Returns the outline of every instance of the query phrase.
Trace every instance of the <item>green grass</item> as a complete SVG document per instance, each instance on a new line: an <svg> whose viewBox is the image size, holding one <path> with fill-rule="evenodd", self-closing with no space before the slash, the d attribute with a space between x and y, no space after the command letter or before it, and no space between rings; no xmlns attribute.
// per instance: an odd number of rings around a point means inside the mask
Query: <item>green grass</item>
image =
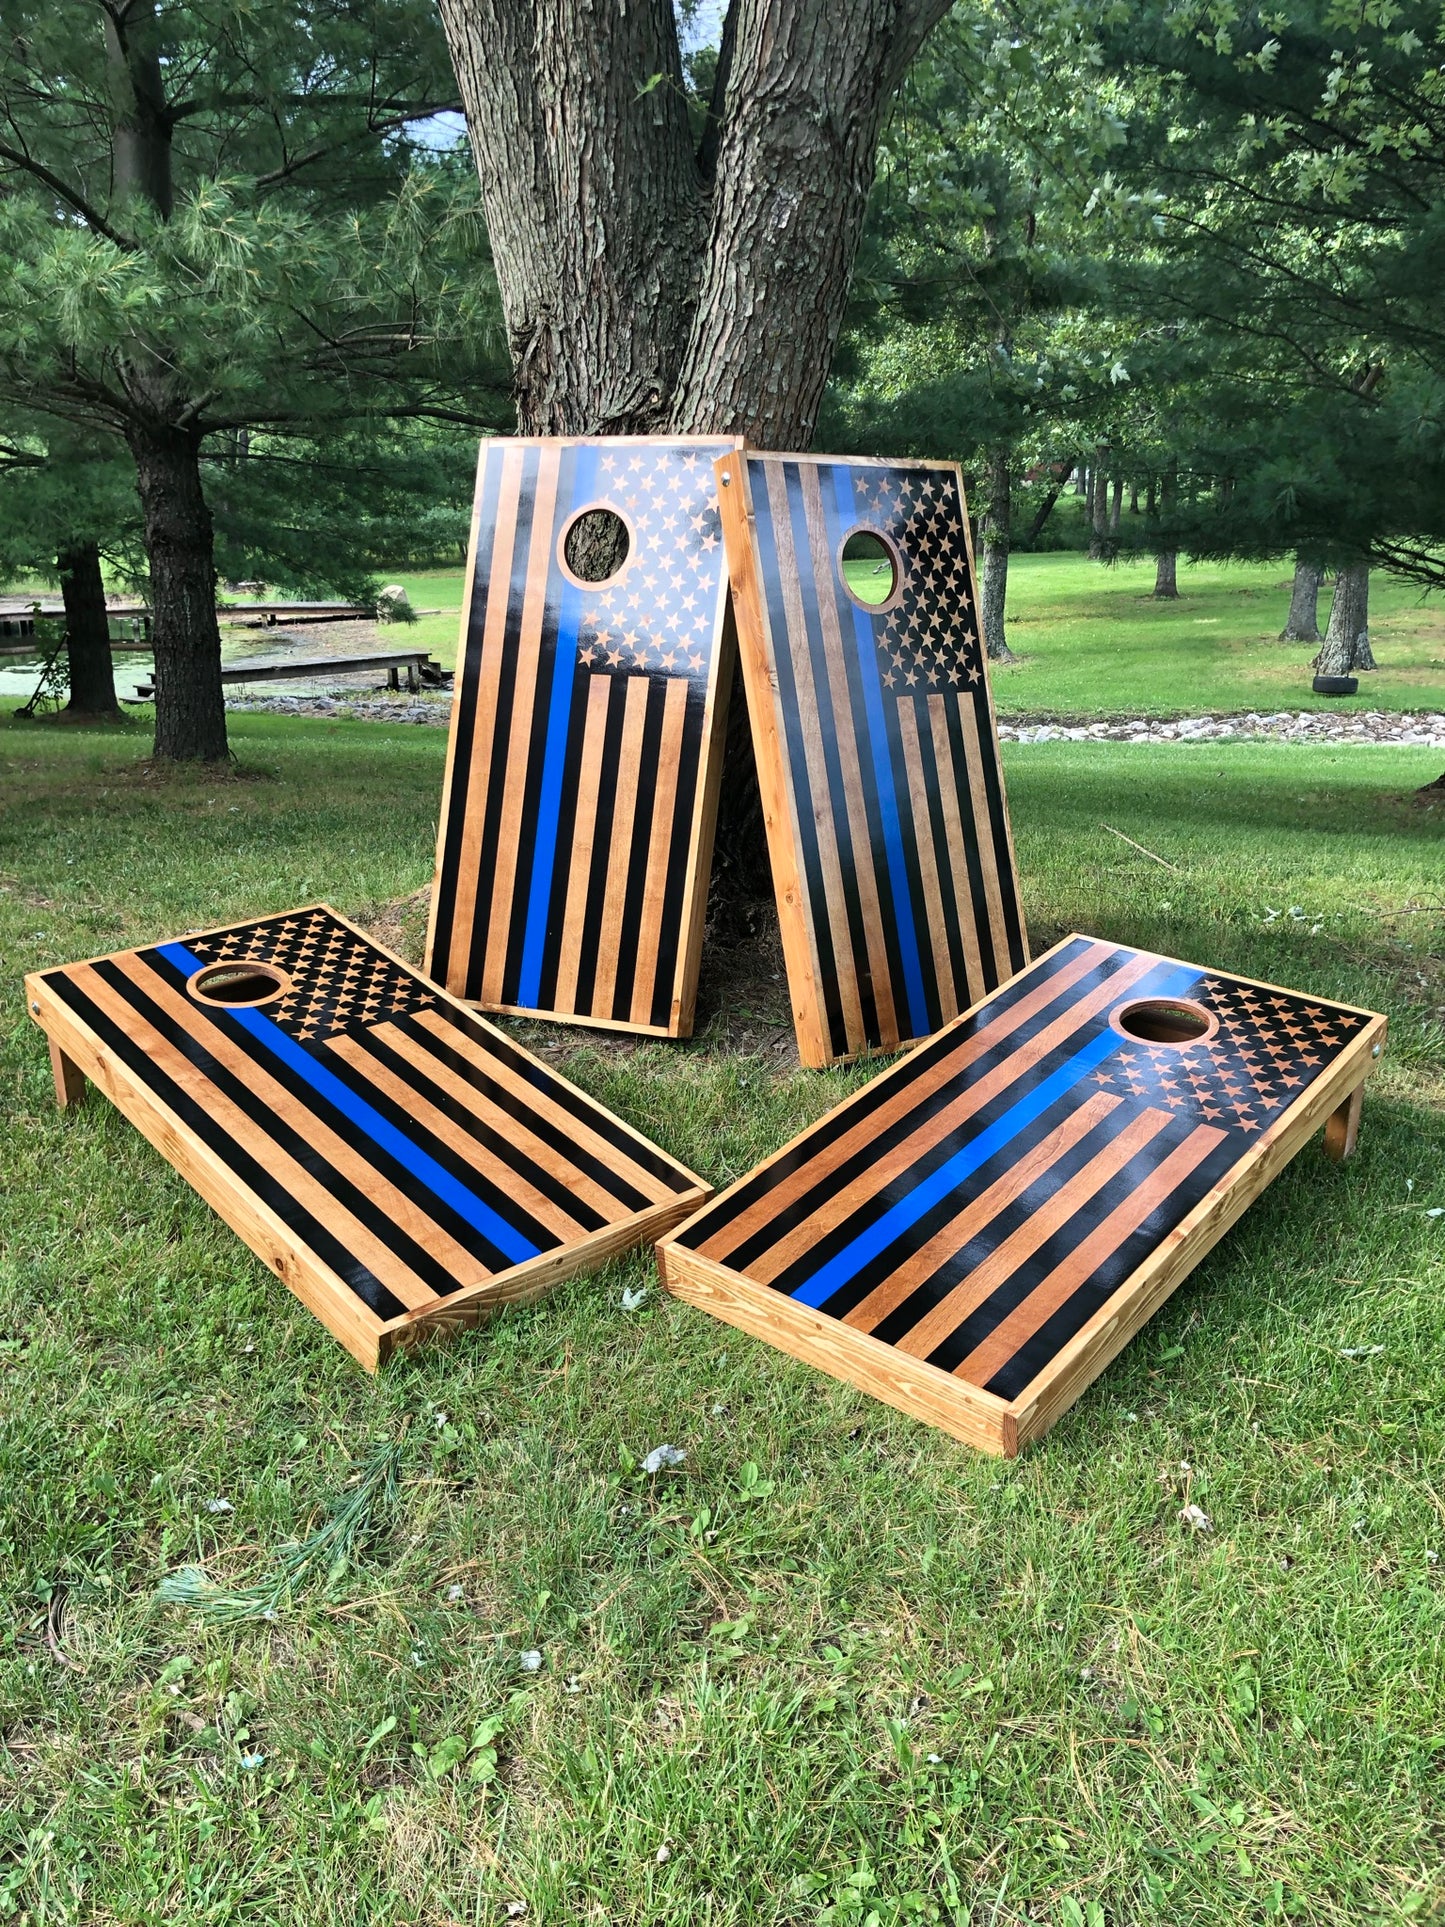
<svg viewBox="0 0 1445 1927"><path fill-rule="evenodd" d="M1180 564L1178 602L1153 601L1153 561L1123 562L1107 568L1074 551L1014 556L1010 566L1006 625L1019 663L991 670L995 701L1001 713L1170 715L1288 709L1445 711L1445 609L1413 587L1377 573L1372 579L1371 636L1380 671L1363 678L1359 696L1342 701L1313 695L1309 663L1317 645L1283 645L1275 641L1288 611L1291 570L1287 564ZM426 644L447 668L455 665L464 572L446 569L398 574L416 608L443 608L446 614L423 617L407 634ZM1328 619L1329 589L1320 596L1320 621Z"/></svg>
<svg viewBox="0 0 1445 1927"><path fill-rule="evenodd" d="M1358 697L1342 700L1313 695L1310 662L1318 645L1281 644L1276 640L1288 613L1291 570L1288 564L1180 564L1178 601L1153 601L1153 560L1103 566L1076 552L1016 556L1011 560L1006 622L1011 647L1021 660L990 672L999 710L1068 714L1166 715L1287 709L1375 710L1445 710L1445 610L1413 587L1376 573L1371 580L1371 641L1380 669L1362 678ZM1328 620L1329 590L1318 602L1321 624Z"/></svg>
<svg viewBox="0 0 1445 1927"><path fill-rule="evenodd" d="M54 1112L44 1048L17 995L22 970L322 895L369 920L427 881L444 739L439 730L235 717L241 778L145 776L145 732L0 726L0 954L10 991L0 1013L0 1173L0 1915L32 1923L496 1923L518 1902L540 1923L1049 1923L1394 1922L1442 1917L1445 1259L1445 1175L1445 986L1439 952L1442 819L1403 800L1440 767L1429 751L1037 746L1008 759L1012 803L1035 946L1074 926L1388 1010L1394 1027L1353 1165L1335 1169L1311 1145L1037 1451L1008 1467L967 1450L656 1293L628 1314L619 1295L653 1276L642 1254L369 1381L107 1104ZM517 1024L588 1088L721 1183L870 1074L781 1069L764 1030L771 974L713 958L695 1045L625 1045ZM273 1620L214 1624L155 1597L164 1575L197 1564L229 1588L274 1585L284 1545L322 1523L388 1441L401 1449L400 1498L378 1503L346 1566L307 1580ZM648 1479L638 1461L664 1440L686 1450L682 1470ZM1179 866L1166 872L1100 830L1107 821ZM1185 1494L1215 1521L1208 1536L1180 1528Z"/></svg>

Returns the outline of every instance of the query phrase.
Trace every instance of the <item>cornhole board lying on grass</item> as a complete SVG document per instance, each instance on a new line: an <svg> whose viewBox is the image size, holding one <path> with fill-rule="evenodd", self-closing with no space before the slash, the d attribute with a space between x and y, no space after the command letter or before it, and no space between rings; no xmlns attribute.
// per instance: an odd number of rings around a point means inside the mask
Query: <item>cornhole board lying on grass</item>
<svg viewBox="0 0 1445 1927"><path fill-rule="evenodd" d="M1363 1082L1384 1045L1384 1018L1114 944L1073 935L717 1198L658 1247L664 1281L675 1294L982 1449L1008 1457L1047 1431L1321 1123L1333 1157L1352 1151Z"/></svg>
<svg viewBox="0 0 1445 1927"><path fill-rule="evenodd" d="M477 1015L436 988L324 904L32 975L25 980L29 1011L49 1037L59 1102L74 1102L89 1077L369 1370L418 1337L476 1322L499 1304L530 1298L563 1279L670 1228L708 1195L700 1180Z"/></svg>
<svg viewBox="0 0 1445 1927"><path fill-rule="evenodd" d="M712 463L730 439L615 438L606 440L488 440L482 444L426 961L427 973L458 996L486 1008L670 1036L691 1032L732 662L732 641ZM596 584L578 578L566 559L573 524L596 509L610 510L626 526L627 554L613 576Z"/></svg>
<svg viewBox="0 0 1445 1927"><path fill-rule="evenodd" d="M718 459L719 499L795 1024L804 1063L819 1066L926 1037L1023 968L1028 955L977 612L967 516L959 470L952 464L761 454L750 450ZM842 552L860 534L871 541L892 579L879 602L864 599Z"/></svg>

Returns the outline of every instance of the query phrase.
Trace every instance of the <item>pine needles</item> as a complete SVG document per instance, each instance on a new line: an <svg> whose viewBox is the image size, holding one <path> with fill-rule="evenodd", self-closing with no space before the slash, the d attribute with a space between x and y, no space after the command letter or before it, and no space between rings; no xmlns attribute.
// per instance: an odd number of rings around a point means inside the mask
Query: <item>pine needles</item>
<svg viewBox="0 0 1445 1927"><path fill-rule="evenodd" d="M233 1590L214 1585L200 1567L182 1567L164 1576L156 1595L159 1604L184 1607L214 1624L234 1624L254 1620L274 1620L322 1575L329 1596L353 1563L356 1552L380 1527L381 1518L396 1505L403 1446L390 1443L378 1449L362 1468L353 1487L333 1514L304 1538L281 1547L271 1577Z"/></svg>

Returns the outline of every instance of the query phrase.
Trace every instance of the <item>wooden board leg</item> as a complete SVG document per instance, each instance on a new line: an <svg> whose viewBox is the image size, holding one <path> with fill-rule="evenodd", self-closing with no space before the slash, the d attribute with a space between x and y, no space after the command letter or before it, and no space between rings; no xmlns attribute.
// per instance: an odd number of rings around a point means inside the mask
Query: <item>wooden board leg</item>
<svg viewBox="0 0 1445 1927"><path fill-rule="evenodd" d="M62 1109L76 1105L82 1101L86 1091L86 1081L79 1067L52 1040L49 1044L50 1057L57 1102Z"/></svg>
<svg viewBox="0 0 1445 1927"><path fill-rule="evenodd" d="M1361 1115L1364 1085L1360 1084L1350 1096L1328 1119L1325 1127L1324 1146L1326 1153L1331 1160L1338 1162L1348 1159L1355 1152Z"/></svg>

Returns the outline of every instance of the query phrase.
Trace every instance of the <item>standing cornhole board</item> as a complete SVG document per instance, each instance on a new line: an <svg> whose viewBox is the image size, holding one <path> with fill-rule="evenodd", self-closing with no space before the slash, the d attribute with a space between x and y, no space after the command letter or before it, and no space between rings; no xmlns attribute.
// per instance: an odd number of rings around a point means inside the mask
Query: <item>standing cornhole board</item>
<svg viewBox="0 0 1445 1927"><path fill-rule="evenodd" d="M672 1227L709 1194L701 1181L575 1087L323 904L34 974L25 979L29 1012L49 1036L59 1102L75 1102L89 1077L368 1369L418 1337L477 1322L500 1303L522 1300Z"/></svg>
<svg viewBox="0 0 1445 1927"><path fill-rule="evenodd" d="M1023 968L1028 955L977 612L967 513L957 466L747 452L722 456L716 464L725 543L794 1017L803 1063L820 1066L924 1038ZM889 578L875 583L843 559L860 537Z"/></svg>
<svg viewBox="0 0 1445 1927"><path fill-rule="evenodd" d="M732 438L493 439L482 443L425 968L438 983L486 1009L677 1037L691 1033L732 659L727 589L712 464ZM613 576L596 583L578 577L568 559L573 526L600 509L621 518L628 552Z"/></svg>
<svg viewBox="0 0 1445 1927"><path fill-rule="evenodd" d="M1011 1456L1050 1427L1321 1124L1332 1157L1353 1150L1363 1082L1384 1046L1385 1018L1077 934L1067 939L701 1210L658 1247L664 1281L675 1294L986 1451Z"/></svg>

